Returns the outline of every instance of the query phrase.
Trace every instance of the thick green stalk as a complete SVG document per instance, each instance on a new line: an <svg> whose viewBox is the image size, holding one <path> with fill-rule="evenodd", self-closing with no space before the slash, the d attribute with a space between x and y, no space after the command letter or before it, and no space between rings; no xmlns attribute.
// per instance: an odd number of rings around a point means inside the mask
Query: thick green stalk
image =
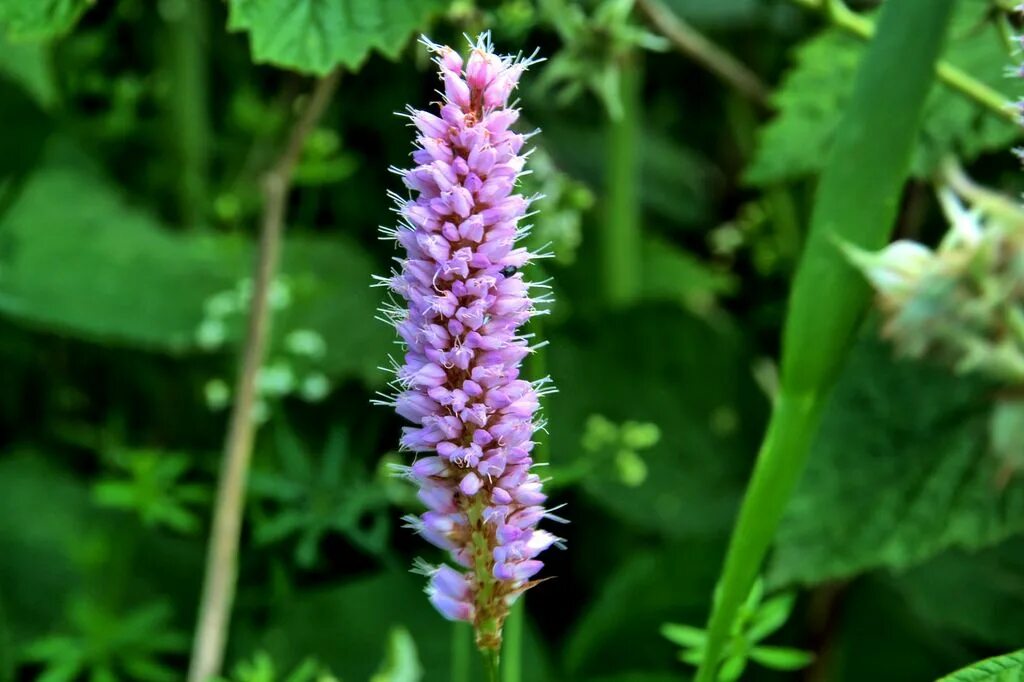
<svg viewBox="0 0 1024 682"><path fill-rule="evenodd" d="M605 213L600 242L602 277L606 300L612 307L625 307L634 301L640 293L642 271L640 209L639 198L641 102L640 97L641 80L639 58L632 54L622 63L620 88L621 116L608 122L607 132L606 185L605 190L606 200Z"/></svg>
<svg viewBox="0 0 1024 682"><path fill-rule="evenodd" d="M821 407L844 359L867 302L868 291L859 274L845 262L838 244L849 243L868 249L879 249L891 236L926 97L934 78L936 64L955 0L888 0L883 6L878 28L858 71L852 99L838 129L836 139L819 184L808 239L794 282L783 337L781 389L730 544L708 628L708 644L695 682L713 682L739 608L749 594L791 494L800 477L820 420Z"/></svg>
<svg viewBox="0 0 1024 682"><path fill-rule="evenodd" d="M170 138L177 164L179 217L186 226L194 227L203 224L208 203L208 175L211 138L208 112L207 29L206 3L202 0L180 0L168 14L167 19L170 39L169 62L172 87L170 97L171 133Z"/></svg>

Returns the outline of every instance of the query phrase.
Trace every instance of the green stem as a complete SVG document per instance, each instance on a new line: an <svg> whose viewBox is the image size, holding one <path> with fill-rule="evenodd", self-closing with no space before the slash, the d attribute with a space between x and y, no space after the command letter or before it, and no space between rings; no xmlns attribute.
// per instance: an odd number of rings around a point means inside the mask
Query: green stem
<svg viewBox="0 0 1024 682"><path fill-rule="evenodd" d="M501 682L521 682L524 617L524 609L525 595L521 595L512 606L504 624L503 633L503 645L501 675Z"/></svg>
<svg viewBox="0 0 1024 682"><path fill-rule="evenodd" d="M462 623L452 623L452 661L451 665L452 673L451 682L471 682L472 675L471 671L472 667L473 631L471 625Z"/></svg>
<svg viewBox="0 0 1024 682"><path fill-rule="evenodd" d="M501 682L500 675L499 652L494 649L485 649L481 651L487 682Z"/></svg>
<svg viewBox="0 0 1024 682"><path fill-rule="evenodd" d="M202 0L181 0L167 18L170 38L171 112L171 143L175 148L179 182L177 189L180 219L189 227L196 227L204 222L208 200L208 178L210 135L208 108L208 80L206 52L207 34L206 3Z"/></svg>
<svg viewBox="0 0 1024 682"><path fill-rule="evenodd" d="M642 268L639 193L640 149L640 96L641 76L638 56L634 54L624 59L620 71L621 115L609 121L607 138L606 189L607 202L601 238L602 280L607 301L613 307L625 307L634 301L640 294Z"/></svg>
<svg viewBox="0 0 1024 682"><path fill-rule="evenodd" d="M1017 115L1010 102L999 92L982 82L974 78L958 67L941 59L936 65L936 74L939 80L952 89L959 92L999 117L1011 123L1017 124ZM790 0L795 3L824 13L832 24L861 39L868 40L874 35L875 27L872 21L850 10L839 0Z"/></svg>
<svg viewBox="0 0 1024 682"><path fill-rule="evenodd" d="M761 561L767 551L790 496L803 471L812 438L817 429L820 415L820 401L813 395L791 397L783 393L776 403L770 423L730 544L721 580L721 601L716 603L708 628L709 638L704 661L694 682L712 682L729 635L734 615L747 597L760 569Z"/></svg>

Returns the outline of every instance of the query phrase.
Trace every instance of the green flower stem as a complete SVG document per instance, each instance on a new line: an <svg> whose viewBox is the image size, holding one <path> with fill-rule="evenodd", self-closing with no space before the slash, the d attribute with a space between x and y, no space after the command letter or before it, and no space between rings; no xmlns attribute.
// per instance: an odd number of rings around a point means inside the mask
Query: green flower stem
<svg viewBox="0 0 1024 682"><path fill-rule="evenodd" d="M451 665L452 673L451 682L472 682L472 662L473 636L472 625L457 622L452 624L452 661Z"/></svg>
<svg viewBox="0 0 1024 682"><path fill-rule="evenodd" d="M525 595L521 595L511 607L503 628L503 647L501 659L501 682L521 682L522 654L524 621Z"/></svg>
<svg viewBox="0 0 1024 682"><path fill-rule="evenodd" d="M640 172L640 93L641 83L640 66L637 55L633 54L623 60L620 71L620 94L622 112L620 118L609 120L607 129L606 196L605 218L600 237L600 248L605 296L610 306L619 308L627 306L640 295L642 270L639 192Z"/></svg>
<svg viewBox="0 0 1024 682"><path fill-rule="evenodd" d="M846 242L870 250L881 248L891 236L924 107L955 0L889 0L883 5L877 33L859 67L852 97L836 135L836 139L820 180L807 241L794 281L783 334L781 388L729 548L709 624L707 645L695 682L713 682L732 633L738 610L749 594L788 501L800 477L820 421L821 408L838 373L867 303L869 292L860 275L844 261L839 245Z"/></svg>
<svg viewBox="0 0 1024 682"><path fill-rule="evenodd" d="M183 0L174 6L173 15L167 17L169 37L169 62L172 85L170 100L171 132L169 136L178 166L178 216L186 226L193 227L203 225L208 204L208 176L211 139L208 106L207 41L207 8L204 0Z"/></svg>
<svg viewBox="0 0 1024 682"><path fill-rule="evenodd" d="M487 682L501 682L500 677L499 652L493 649L481 650Z"/></svg>
<svg viewBox="0 0 1024 682"><path fill-rule="evenodd" d="M993 114L1011 123L1017 124L1017 114L1009 101L1000 93L949 62L941 60L935 66L937 78L951 89L959 92L983 107ZM824 13L834 25L862 39L868 40L874 35L875 27L872 21L852 11L840 0L791 0L795 3Z"/></svg>

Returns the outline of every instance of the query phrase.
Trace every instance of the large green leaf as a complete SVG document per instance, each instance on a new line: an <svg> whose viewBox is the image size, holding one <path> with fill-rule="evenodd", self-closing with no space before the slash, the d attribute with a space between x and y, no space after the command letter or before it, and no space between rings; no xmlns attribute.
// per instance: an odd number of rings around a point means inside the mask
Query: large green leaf
<svg viewBox="0 0 1024 682"><path fill-rule="evenodd" d="M358 69L373 49L391 58L396 58L411 36L425 25L429 17L447 5L443 0L230 0L229 29L249 32L252 53L254 60L302 72L323 75L340 65L352 70Z"/></svg>
<svg viewBox="0 0 1024 682"><path fill-rule="evenodd" d="M1024 681L1024 650L983 660L943 678L938 682L1019 682Z"/></svg>
<svg viewBox="0 0 1024 682"><path fill-rule="evenodd" d="M128 204L105 179L75 163L51 164L34 175L15 205L0 221L0 313L33 326L76 337L173 353L195 350L196 331L204 317L204 303L215 294L234 288L239 280L249 277L254 250L251 241L223 235L182 234L167 230L146 211ZM326 351L322 367L334 377L359 376L374 384L382 382L385 375L377 369L386 354L393 332L373 320L379 300L379 290L370 288L374 266L364 251L348 238L295 236L285 241L282 271L293 289L292 305L281 314L274 330L314 329L324 337ZM241 315L229 332L230 340L239 341L243 327Z"/></svg>
<svg viewBox="0 0 1024 682"><path fill-rule="evenodd" d="M878 342L864 342L855 349L824 415L821 431L812 450L808 470L793 499L778 533L771 571L772 581L813 583L845 577L876 567L906 568L951 547L974 549L994 544L1024 529L1024 484L1018 478L1003 488L998 485L1000 464L987 447L987 417L990 397L986 386L922 363L893 360L889 349Z"/></svg>
<svg viewBox="0 0 1024 682"><path fill-rule="evenodd" d="M16 40L44 40L58 36L70 30L89 6L94 3L90 0L4 0L0 5L0 30Z"/></svg>
<svg viewBox="0 0 1024 682"><path fill-rule="evenodd" d="M822 168L838 127L840 113L846 106L852 92L853 77L865 48L863 41L834 28L825 31L802 45L796 53L796 64L773 97L779 112L762 130L757 152L747 171L746 180L756 185L765 185L819 172ZM927 176L946 154L952 153L969 160L986 151L1004 148L1020 135L1019 129L991 111L985 110L962 94L937 81L926 103L924 120L916 148L914 163L914 174ZM954 18L944 58L975 78L1005 95L1008 102L1020 93L1017 84L1006 76L1006 66L1013 61L999 30L990 19L991 3L986 0L962 0Z"/></svg>

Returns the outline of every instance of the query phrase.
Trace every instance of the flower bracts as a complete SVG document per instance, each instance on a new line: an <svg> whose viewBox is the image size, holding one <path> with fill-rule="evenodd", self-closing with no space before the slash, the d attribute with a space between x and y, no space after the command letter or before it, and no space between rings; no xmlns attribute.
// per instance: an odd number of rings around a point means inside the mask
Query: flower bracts
<svg viewBox="0 0 1024 682"><path fill-rule="evenodd" d="M419 566L429 576L428 595L435 607L449 619L474 622L480 648L497 649L509 603L530 586L543 564L536 557L559 539L535 526L548 514L539 476L530 470L539 394L544 394L547 379L530 382L520 377L520 363L531 350L520 328L535 314L538 301L518 270L536 256L515 243L528 231L519 225L531 201L513 191L525 164L524 135L510 130L519 113L507 103L520 77L533 60L496 56L485 33L477 40L466 62L452 49L423 40L434 53L443 85L444 101L438 114L410 109L408 115L418 132L413 170L397 170L414 196L410 200L394 194L401 225L386 232L406 250L399 271L383 281L408 304L389 306L383 311L408 348L402 366L396 370L396 395L386 402L416 425L405 428L400 445L417 457L405 472L419 485L419 497L429 510L408 522L426 539L449 552L458 568Z"/></svg>

